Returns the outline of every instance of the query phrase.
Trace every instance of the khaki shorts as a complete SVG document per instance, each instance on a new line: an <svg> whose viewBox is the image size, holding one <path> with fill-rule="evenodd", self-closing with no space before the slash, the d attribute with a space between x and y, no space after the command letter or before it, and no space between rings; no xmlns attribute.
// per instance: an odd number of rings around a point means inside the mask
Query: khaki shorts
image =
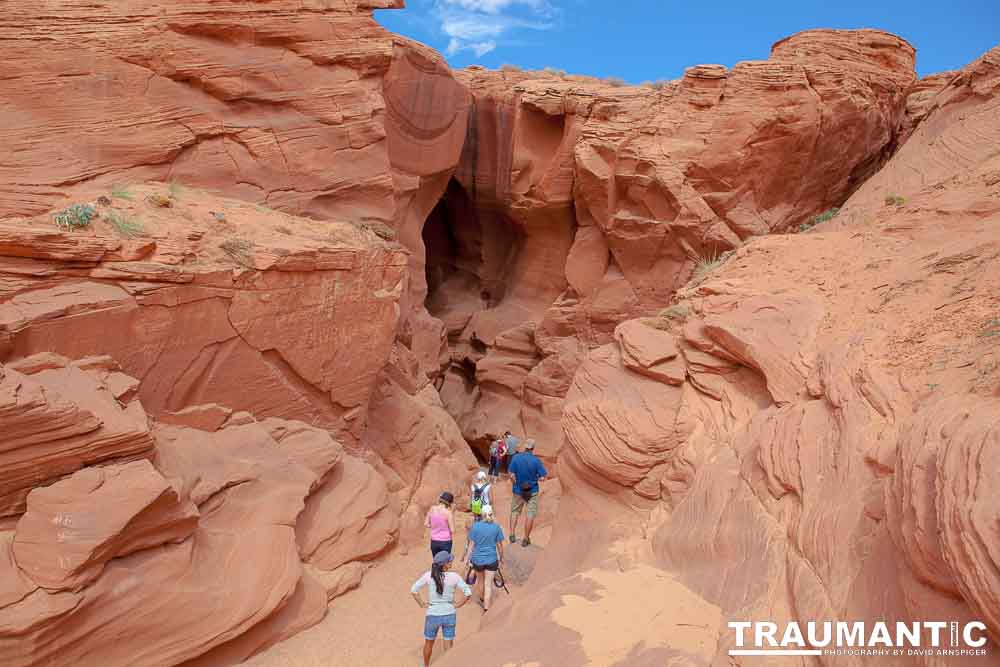
<svg viewBox="0 0 1000 667"><path fill-rule="evenodd" d="M527 511L526 516L529 518L534 518L537 516L539 499L540 494L536 492L532 495L530 500L526 501L519 495L514 495L512 499L511 514L517 514L521 512L525 504L527 504Z"/></svg>

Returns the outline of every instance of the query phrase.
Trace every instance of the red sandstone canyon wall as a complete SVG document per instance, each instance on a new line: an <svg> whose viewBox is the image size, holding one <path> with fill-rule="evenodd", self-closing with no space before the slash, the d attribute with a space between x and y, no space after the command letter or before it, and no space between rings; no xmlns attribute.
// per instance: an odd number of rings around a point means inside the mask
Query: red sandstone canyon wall
<svg viewBox="0 0 1000 667"><path fill-rule="evenodd" d="M907 109L907 93L914 82L914 51L908 43L884 32L815 30L801 33L775 44L768 61L738 63L731 71L716 65L690 67L681 80L656 87L617 87L584 77L474 69L458 73L475 96L468 140L446 203L453 209L468 200L457 224L508 229L500 238L467 243L479 264L443 283L428 305L446 324L451 342L451 366L443 381L442 396L469 441L480 442L510 426L540 437L542 454L553 459L564 442L558 423L573 374L589 350L613 341L616 325L633 316L657 314L697 268L759 235L791 230L818 213L840 204L891 155ZM514 250L499 272L488 260L512 245ZM489 288L490 277L503 277L504 291Z"/></svg>
<svg viewBox="0 0 1000 667"><path fill-rule="evenodd" d="M439 199L464 143L469 95L435 52L381 30L370 12L397 2L63 2L43 13L33 3L11 3L0 22L8 69L0 88L3 139L9 156L0 169L0 355L4 364L2 422L11 435L1 448L0 513L4 516L0 606L0 662L12 665L79 664L99 655L102 664L233 664L323 619L328 599L359 585L368 562L419 539L422 513L444 487L461 492L476 462L427 379L412 372L410 351L394 341L421 306L419 234L420 202ZM74 204L91 206L95 217L86 229L58 228L52 215Z"/></svg>
<svg viewBox="0 0 1000 667"><path fill-rule="evenodd" d="M587 353L567 393L562 425L567 443L558 458L562 492L557 529L532 593L502 611L491 628L458 647L444 664L464 664L473 646L496 655L499 663L524 660L525 650L540 664L655 665L677 660L685 664L758 664L759 658L727 655L736 646L730 620L763 619L778 623L826 619L895 623L939 618L985 622L992 640L987 657L884 656L851 658L851 664L996 664L999 535L996 530L1000 403L1000 157L997 153L1000 62L996 48L951 77L925 105L927 111L898 152L850 198L837 216L802 233L751 238L721 265L679 289L661 315L629 320L617 326L613 340ZM782 656L782 664L811 664L811 658Z"/></svg>
<svg viewBox="0 0 1000 667"><path fill-rule="evenodd" d="M1000 166L997 162L999 58L995 49L961 71L915 80L912 46L881 31L806 31L776 43L767 61L689 67L683 79L653 87L617 86L586 77L475 69L453 73L435 51L382 30L370 14L399 0L66 2L9 2L0 21L5 73L0 83L0 360L0 616L2 664L211 665L235 664L322 620L328 600L359 585L370 562L423 541L422 514L444 487L461 493L476 463L472 450L507 428L537 440L563 491L554 536L516 607L501 602L489 630L447 658L463 665L486 647L497 660L546 664L721 664L732 644L724 623L734 618L982 619L998 639L997 443ZM52 216L72 204L92 205L96 217L85 229L61 229ZM836 207L839 214L813 227L814 216ZM635 621L636 603L656 623Z"/></svg>

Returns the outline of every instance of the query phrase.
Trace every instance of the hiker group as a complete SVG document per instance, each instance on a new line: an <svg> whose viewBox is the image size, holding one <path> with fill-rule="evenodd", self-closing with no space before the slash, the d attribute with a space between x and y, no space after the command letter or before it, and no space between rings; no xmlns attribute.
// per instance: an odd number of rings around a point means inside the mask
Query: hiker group
<svg viewBox="0 0 1000 667"><path fill-rule="evenodd" d="M501 470L509 469L509 464L518 452L519 444L519 440L508 430L500 437L493 440L490 445L489 450L489 475L495 482L499 477Z"/></svg>
<svg viewBox="0 0 1000 667"><path fill-rule="evenodd" d="M531 545L530 537L539 506L540 484L548 474L540 459L534 454L535 442L528 438L521 447L518 439L508 431L490 444L488 472L478 471L471 484L469 510L474 520L469 528L461 562L467 566L465 578L454 571L454 495L448 491L442 492L436 504L429 509L424 524L429 528L432 565L411 587L412 596L425 611L423 659L425 667L429 665L434 643L440 630L446 650L452 647L456 629L456 610L470 601L475 585L485 614L491 606L494 587L506 590L503 572L505 538L517 545L516 530L521 514L525 513L524 536L520 543L523 548ZM512 496L508 538L497 523L493 500L493 484L499 481L501 474L508 475L512 484ZM457 603L454 599L456 589L464 594ZM427 602L420 596L423 589L427 589Z"/></svg>

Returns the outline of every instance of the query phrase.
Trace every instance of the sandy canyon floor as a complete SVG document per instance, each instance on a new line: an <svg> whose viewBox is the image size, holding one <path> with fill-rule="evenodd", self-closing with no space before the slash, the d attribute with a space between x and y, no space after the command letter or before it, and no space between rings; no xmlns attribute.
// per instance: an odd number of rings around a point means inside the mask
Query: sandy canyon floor
<svg viewBox="0 0 1000 667"><path fill-rule="evenodd" d="M368 571L361 587L334 600L324 621L308 630L268 650L245 663L251 667L326 667L333 665L348 667L396 667L404 665L421 665L423 612L411 601L409 587L429 566L429 553L421 547L404 552L400 550L376 564ZM529 548L507 543L505 569L508 579L509 596L502 590L496 592L493 603L497 607L489 613L495 615L502 607L513 604L524 591L524 579L529 573L533 561L549 542L551 527L536 529ZM458 612L456 647L476 640L472 637L489 619L475 597ZM445 655L440 637L436 645L432 664L439 664Z"/></svg>

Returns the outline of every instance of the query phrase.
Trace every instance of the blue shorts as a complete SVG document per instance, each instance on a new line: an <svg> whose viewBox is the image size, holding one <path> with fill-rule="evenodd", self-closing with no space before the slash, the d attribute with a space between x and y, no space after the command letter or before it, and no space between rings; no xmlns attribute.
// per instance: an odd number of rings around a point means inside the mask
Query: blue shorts
<svg viewBox="0 0 1000 667"><path fill-rule="evenodd" d="M435 641L439 629L441 629L444 641L453 641L455 637L456 625L456 614L438 616L428 615L425 617L424 638L429 641Z"/></svg>

